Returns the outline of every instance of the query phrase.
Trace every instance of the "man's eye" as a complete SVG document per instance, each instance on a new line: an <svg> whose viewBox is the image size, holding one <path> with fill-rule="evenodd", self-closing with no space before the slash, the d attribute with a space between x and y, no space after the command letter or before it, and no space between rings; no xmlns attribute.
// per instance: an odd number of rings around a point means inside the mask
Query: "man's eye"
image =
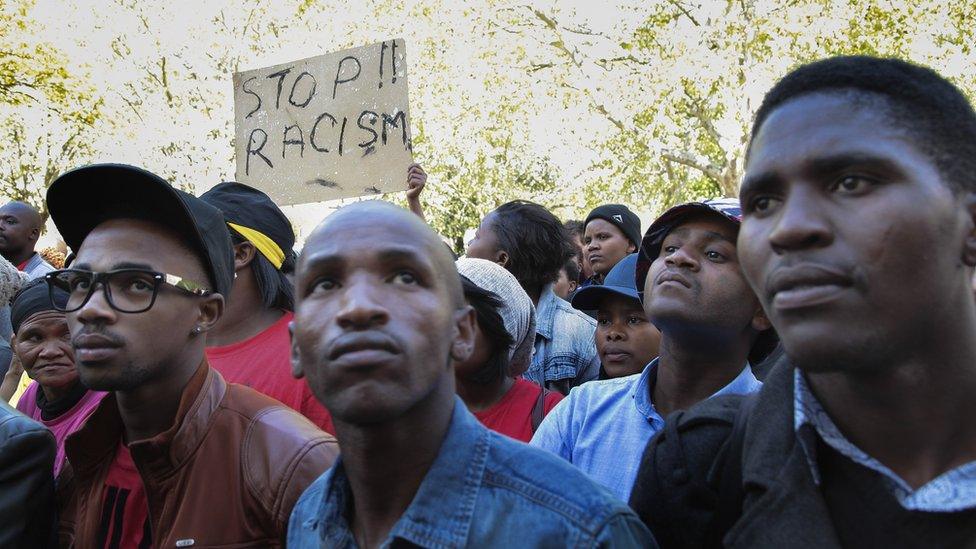
<svg viewBox="0 0 976 549"><path fill-rule="evenodd" d="M134 279L129 282L129 290L139 292L144 292L152 290L152 284L144 280L140 279Z"/></svg>
<svg viewBox="0 0 976 549"><path fill-rule="evenodd" d="M394 281L403 284L416 284L417 280L415 276L411 272L407 271L402 271L397 273L394 277Z"/></svg>
<svg viewBox="0 0 976 549"><path fill-rule="evenodd" d="M856 194L865 191L874 184L874 182L866 178L858 176L847 176L842 178L832 185L829 189L833 192L839 192L845 194Z"/></svg>
<svg viewBox="0 0 976 549"><path fill-rule="evenodd" d="M676 252L677 250L677 246L671 245L663 247L663 251L668 254L671 254Z"/></svg>
<svg viewBox="0 0 976 549"><path fill-rule="evenodd" d="M708 251L707 250L706 255L710 260L721 260L725 258L721 253L714 251Z"/></svg>
<svg viewBox="0 0 976 549"><path fill-rule="evenodd" d="M612 323L609 319L605 318L602 318L598 319L598 324L601 326L608 326Z"/></svg>
<svg viewBox="0 0 976 549"><path fill-rule="evenodd" d="M69 280L68 285L71 291L84 290L88 290L90 282L89 279L81 277L77 277Z"/></svg>
<svg viewBox="0 0 976 549"><path fill-rule="evenodd" d="M319 279L313 284L312 291L328 291L334 289L338 286L336 282L332 279Z"/></svg>
<svg viewBox="0 0 976 549"><path fill-rule="evenodd" d="M770 196L759 196L749 202L748 206L748 210L753 212L760 213L766 212L772 209L777 204L778 200Z"/></svg>
<svg viewBox="0 0 976 549"><path fill-rule="evenodd" d="M644 322L644 320L641 316L633 315L628 318L628 322L631 324L638 324Z"/></svg>

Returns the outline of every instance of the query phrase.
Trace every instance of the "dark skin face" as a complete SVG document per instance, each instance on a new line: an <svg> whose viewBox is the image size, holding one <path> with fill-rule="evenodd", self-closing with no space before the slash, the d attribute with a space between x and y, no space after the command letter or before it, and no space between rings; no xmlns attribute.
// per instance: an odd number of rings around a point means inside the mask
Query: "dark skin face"
<svg viewBox="0 0 976 549"><path fill-rule="evenodd" d="M29 258L33 251L40 233L41 221L39 214L33 207L21 202L11 202L0 208L0 253L9 260L16 265Z"/></svg>
<svg viewBox="0 0 976 549"><path fill-rule="evenodd" d="M792 361L807 371L883 370L921 348L931 346L927 326L937 325L923 320L955 309L954 300L971 298L971 216L942 179L935 165L883 116L880 106L858 107L842 96L818 94L792 100L773 112L753 140L741 196L745 216L739 238L739 252L746 275L767 309Z"/></svg>
<svg viewBox="0 0 976 549"><path fill-rule="evenodd" d="M560 269L559 273L559 277L553 286L554 293L559 297L563 299L567 299L569 295L576 291L578 284L576 280L570 280L567 276L566 269Z"/></svg>
<svg viewBox="0 0 976 549"><path fill-rule="evenodd" d="M454 398L452 359L461 362L470 357L475 337L473 310L465 304L454 261L432 230L410 213L385 203L366 202L349 206L327 218L308 238L296 272L296 307L293 331L293 363L297 375L306 377L313 392L339 422L361 425L393 421L428 399Z"/></svg>
<svg viewBox="0 0 976 549"><path fill-rule="evenodd" d="M470 356L465 360L455 362L454 367L457 376L462 378L469 375L476 373L487 363L494 351L493 344L485 335L476 321L474 327L475 336L473 349Z"/></svg>
<svg viewBox="0 0 976 549"><path fill-rule="evenodd" d="M249 339L259 334L277 322L284 313L277 309L269 309L264 306L252 266L259 252L249 241L234 245L235 277L231 293L233 298L228 301L220 323L208 333L208 346L217 346L228 345Z"/></svg>
<svg viewBox="0 0 976 549"><path fill-rule="evenodd" d="M651 265L645 282L644 307L648 316L663 333L675 328L680 330L726 332L734 335L749 331L762 331L770 326L740 268L736 251L736 229L733 223L715 214L706 213L688 218L668 233L663 241L660 254Z"/></svg>
<svg viewBox="0 0 976 549"><path fill-rule="evenodd" d="M92 389L128 392L147 386L173 383L182 387L199 365L203 357L203 335L192 333L196 326L205 332L218 320L223 309L223 298L217 294L203 299L163 284L152 308L143 313L122 313L110 307L100 285L82 309L67 315L78 369L83 383ZM101 272L124 268L143 268L183 277L209 288L209 279L199 259L181 244L179 237L160 226L138 220L120 219L105 222L92 231L81 246L72 268Z"/></svg>
<svg viewBox="0 0 976 549"><path fill-rule="evenodd" d="M494 223L497 216L493 211L485 216L471 241L469 241L465 254L468 257L492 261L504 266L508 263L508 254L504 250L500 250L498 240L494 230Z"/></svg>
<svg viewBox="0 0 976 549"><path fill-rule="evenodd" d="M583 240L584 246L584 254L594 274L604 276L621 260L629 254L636 251L634 244L630 242L620 229L608 221L601 219L593 219L585 227Z"/></svg>
<svg viewBox="0 0 976 549"><path fill-rule="evenodd" d="M621 295L612 295L604 298L600 303L597 315L597 325L595 337L597 351L604 369L609 377L614 378L640 373L651 360L658 355L661 335L655 326L649 322L639 300Z"/></svg>
<svg viewBox="0 0 976 549"><path fill-rule="evenodd" d="M78 374L74 362L74 353L70 342L71 338L65 314L55 311L43 311L33 314L23 321L18 332L13 336L12 347L30 379L37 381L49 402L56 401L70 391L78 381Z"/></svg>

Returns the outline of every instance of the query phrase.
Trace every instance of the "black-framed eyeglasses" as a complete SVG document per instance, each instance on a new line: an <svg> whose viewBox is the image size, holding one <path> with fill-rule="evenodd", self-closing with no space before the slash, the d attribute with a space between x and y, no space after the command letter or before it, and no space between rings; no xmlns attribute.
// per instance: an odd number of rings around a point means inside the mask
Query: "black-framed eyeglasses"
<svg viewBox="0 0 976 549"><path fill-rule="evenodd" d="M194 296L207 296L214 292L199 284L174 275L143 269L121 269L105 272L94 272L76 269L65 269L50 272L45 275L54 308L59 311L67 313L79 310L86 304L94 293L97 286L101 284L107 301L112 308L122 313L140 313L149 310L154 304L162 285L168 285ZM68 299L65 306L61 307L54 295L55 288L68 292Z"/></svg>

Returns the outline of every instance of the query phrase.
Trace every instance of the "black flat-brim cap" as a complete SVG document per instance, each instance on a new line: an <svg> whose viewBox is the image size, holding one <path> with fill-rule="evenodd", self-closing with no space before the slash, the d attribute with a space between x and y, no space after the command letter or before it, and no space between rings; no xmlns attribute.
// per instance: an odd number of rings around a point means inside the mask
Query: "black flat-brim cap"
<svg viewBox="0 0 976 549"><path fill-rule="evenodd" d="M110 219L133 218L157 223L175 231L192 250L196 252L211 278L214 290L227 298L233 283L234 269L233 249L228 229L219 210L188 193L175 188L161 177L141 168L122 164L94 164L72 170L61 175L52 183L47 193L48 210L65 243L77 254L89 233L100 224Z"/></svg>

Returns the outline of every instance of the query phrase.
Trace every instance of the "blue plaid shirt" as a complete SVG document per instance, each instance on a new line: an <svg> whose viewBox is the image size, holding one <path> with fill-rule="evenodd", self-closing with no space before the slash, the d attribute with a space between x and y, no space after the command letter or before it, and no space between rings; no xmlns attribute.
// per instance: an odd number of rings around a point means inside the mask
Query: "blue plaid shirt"
<svg viewBox="0 0 976 549"><path fill-rule="evenodd" d="M914 490L894 472L864 452L844 437L812 392L798 368L794 375L794 426L816 483L820 484L820 476L816 458L816 436L842 455L855 462L880 474L886 485L903 507L908 510L930 512L956 512L976 507L976 461L965 464L946 472L919 488Z"/></svg>

